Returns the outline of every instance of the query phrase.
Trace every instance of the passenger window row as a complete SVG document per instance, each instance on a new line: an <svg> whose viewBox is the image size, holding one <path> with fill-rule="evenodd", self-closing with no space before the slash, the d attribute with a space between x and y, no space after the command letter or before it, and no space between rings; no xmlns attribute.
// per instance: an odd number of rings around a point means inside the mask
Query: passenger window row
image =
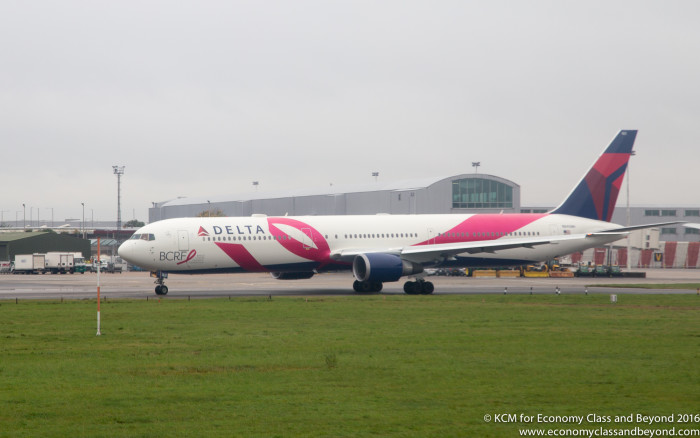
<svg viewBox="0 0 700 438"><path fill-rule="evenodd" d="M506 233L502 232L472 232L471 237L503 237L503 236L514 237L540 236L540 232L531 232L519 231L517 232ZM470 237L470 234L471 233L439 233L438 236L440 237L457 238L466 237Z"/></svg>
<svg viewBox="0 0 700 438"><path fill-rule="evenodd" d="M450 238L463 238L474 237L491 238L507 236L512 237L518 237L539 236L541 232L531 232L513 232L509 233L499 232L479 232L465 233L440 233L435 237ZM287 235L272 236L266 235L259 236L253 235L251 236L209 236L203 237L203 241L240 241L263 240L274 240L279 241L292 239ZM345 239L374 239L379 238L383 239L390 238L415 238L419 237L417 233L362 233L354 234L343 234ZM130 239L154 240L153 234L135 234ZM329 239L329 235L324 235L325 240ZM339 235L335 234L335 239L339 239Z"/></svg>
<svg viewBox="0 0 700 438"><path fill-rule="evenodd" d="M253 235L251 236L225 236L203 237L203 241L239 241L262 240L289 240L291 239L288 235L275 236L271 236L265 235L259 236Z"/></svg>

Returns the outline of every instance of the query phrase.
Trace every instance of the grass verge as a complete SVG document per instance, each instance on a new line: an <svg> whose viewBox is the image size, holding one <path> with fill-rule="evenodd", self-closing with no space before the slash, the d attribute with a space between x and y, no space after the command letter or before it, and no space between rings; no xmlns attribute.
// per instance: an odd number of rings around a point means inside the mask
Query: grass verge
<svg viewBox="0 0 700 438"><path fill-rule="evenodd" d="M336 436L516 436L518 425L484 422L486 414L513 413L556 415L610 415L686 413L700 405L700 300L694 295L625 295L613 306L606 295L576 296L379 296L212 300L111 301L102 305L102 336L96 337L95 301L41 302L0 302L0 436Z"/></svg>

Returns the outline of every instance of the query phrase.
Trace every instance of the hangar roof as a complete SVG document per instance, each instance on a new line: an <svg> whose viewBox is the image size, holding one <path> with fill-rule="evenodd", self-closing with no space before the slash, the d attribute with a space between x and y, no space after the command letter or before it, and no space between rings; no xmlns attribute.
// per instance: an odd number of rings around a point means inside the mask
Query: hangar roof
<svg viewBox="0 0 700 438"><path fill-rule="evenodd" d="M44 235L46 233L24 232L0 232L0 242L8 242L15 241L28 238L36 237L40 235Z"/></svg>
<svg viewBox="0 0 700 438"><path fill-rule="evenodd" d="M479 178L494 179L506 182L511 185L518 186L514 182L492 175L484 174L465 174L453 176L430 177L396 181L382 181L357 185L335 185L305 189L270 192L263 192L253 191L245 193L204 197L184 197L158 203L158 207L198 204L229 202L239 202L255 200L311 196L334 196L352 193L387 191L404 191L424 189L436 183L447 179L468 178Z"/></svg>

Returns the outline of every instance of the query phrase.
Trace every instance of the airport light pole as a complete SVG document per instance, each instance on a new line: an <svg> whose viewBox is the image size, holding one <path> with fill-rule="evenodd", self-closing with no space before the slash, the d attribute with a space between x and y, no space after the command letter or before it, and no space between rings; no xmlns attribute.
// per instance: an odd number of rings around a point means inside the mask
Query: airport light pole
<svg viewBox="0 0 700 438"><path fill-rule="evenodd" d="M113 173L117 176L118 184L118 200L117 223L117 230L121 230L121 194L120 181L121 177L124 173L125 166L117 166L113 166Z"/></svg>
<svg viewBox="0 0 700 438"><path fill-rule="evenodd" d="M481 165L480 162L472 162L472 165L475 169L475 173L478 173L478 167Z"/></svg>
<svg viewBox="0 0 700 438"><path fill-rule="evenodd" d="M630 183L630 163L628 160L626 172L627 174L626 182L626 186L627 218L627 227L630 227L631 218L630 203L630 189L629 191ZM631 270L631 237L628 233L627 240L627 261L626 266L627 270ZM635 155L635 151L631 151L630 155L633 156Z"/></svg>
<svg viewBox="0 0 700 438"><path fill-rule="evenodd" d="M81 202L82 208L82 238L85 239L85 206L84 202Z"/></svg>
<svg viewBox="0 0 700 438"><path fill-rule="evenodd" d="M23 228L26 229L26 206L23 202Z"/></svg>
<svg viewBox="0 0 700 438"><path fill-rule="evenodd" d="M378 180L379 172L372 172L372 175L375 179L375 184Z"/></svg>

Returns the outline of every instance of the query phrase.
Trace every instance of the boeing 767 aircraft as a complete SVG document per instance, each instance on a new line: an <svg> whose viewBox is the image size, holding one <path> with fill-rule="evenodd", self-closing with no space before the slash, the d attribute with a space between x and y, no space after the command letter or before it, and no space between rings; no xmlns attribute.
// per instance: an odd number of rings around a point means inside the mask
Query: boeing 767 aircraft
<svg viewBox="0 0 700 438"><path fill-rule="evenodd" d="M269 272L277 279L308 279L318 272L351 269L355 278L353 289L358 292L380 292L385 282L397 282L403 277L416 277L404 285L404 292L430 294L434 289L433 283L424 280L424 267L485 267L516 266L548 260L619 240L633 230L664 225L658 224L623 227L610 222L636 136L637 130L621 130L562 204L547 214L452 214L270 217L261 214L250 217L205 217L168 219L145 225L119 247L118 254L128 262L156 273L156 294L167 295L166 273Z"/></svg>

